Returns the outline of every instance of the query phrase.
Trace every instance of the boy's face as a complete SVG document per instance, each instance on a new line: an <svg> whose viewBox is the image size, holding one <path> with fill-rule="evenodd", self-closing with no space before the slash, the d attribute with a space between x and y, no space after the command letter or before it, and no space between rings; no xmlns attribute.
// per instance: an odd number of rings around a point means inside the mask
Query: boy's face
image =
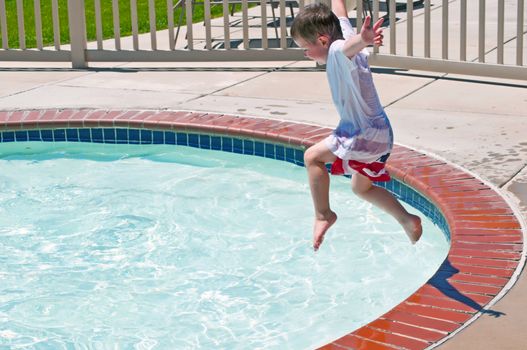
<svg viewBox="0 0 527 350"><path fill-rule="evenodd" d="M294 39L296 43L300 48L304 49L304 56L309 58L315 61L320 64L326 64L329 48L329 38L321 34L314 43L309 42L301 38L296 38Z"/></svg>

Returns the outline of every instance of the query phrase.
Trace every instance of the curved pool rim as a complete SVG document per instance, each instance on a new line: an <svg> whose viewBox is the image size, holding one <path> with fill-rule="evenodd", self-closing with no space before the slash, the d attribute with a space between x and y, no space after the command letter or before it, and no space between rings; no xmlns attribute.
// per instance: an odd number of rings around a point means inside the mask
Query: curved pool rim
<svg viewBox="0 0 527 350"><path fill-rule="evenodd" d="M440 226L450 240L450 249L447 257L436 273L422 286L405 300L375 320L326 345L320 349L423 349L435 347L456 334L484 313L512 287L525 263L524 240L526 228L516 208L495 188L468 171L446 161L402 145L395 145L387 167L395 181L383 185L421 210L432 204L433 210L424 213ZM332 129L319 126L271 119L186 111L142 110L47 109L34 110L0 111L0 142L44 141L49 142L73 141L104 143L155 144L163 143L226 151L272 158L303 165L302 155L306 148L326 137Z"/></svg>

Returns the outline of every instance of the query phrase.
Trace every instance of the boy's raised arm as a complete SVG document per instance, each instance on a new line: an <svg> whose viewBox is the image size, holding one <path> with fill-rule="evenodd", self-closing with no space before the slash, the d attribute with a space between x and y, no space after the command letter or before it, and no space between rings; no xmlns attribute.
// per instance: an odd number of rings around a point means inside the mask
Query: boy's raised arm
<svg viewBox="0 0 527 350"><path fill-rule="evenodd" d="M332 0L331 3L333 13L338 17L348 17L347 8L346 10L345 0Z"/></svg>
<svg viewBox="0 0 527 350"><path fill-rule="evenodd" d="M346 40L343 49L344 54L348 57L352 57L371 44L378 46L382 45L383 35L381 26L383 22L382 18L377 21L372 28L371 23L371 17L367 16L364 21L360 34L352 36ZM345 0L331 0L332 11L339 18L343 17L348 18L348 13L346 7Z"/></svg>

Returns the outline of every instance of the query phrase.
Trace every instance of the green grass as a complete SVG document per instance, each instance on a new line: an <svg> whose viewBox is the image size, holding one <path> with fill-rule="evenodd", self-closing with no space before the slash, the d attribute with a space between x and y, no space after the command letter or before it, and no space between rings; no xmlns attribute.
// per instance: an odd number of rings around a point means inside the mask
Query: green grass
<svg viewBox="0 0 527 350"><path fill-rule="evenodd" d="M20 48L16 0L5 0L7 18L8 46L13 49ZM34 6L34 0L23 0L25 39L27 48L33 48L37 46L36 40ZM52 0L40 0L42 23L43 46L53 45ZM103 32L103 39L114 38L113 27L112 0L100 0ZM132 34L130 0L119 0L120 32L121 36L127 36ZM67 0L58 0L61 44L69 43L69 34L67 4ZM148 0L137 0L138 33L150 32L150 23L148 9ZM94 0L85 0L85 5L87 36L89 41L96 40L95 15L95 9ZM167 9L167 0L155 0L156 14L156 30L162 30L168 28ZM193 15L193 23L203 21L204 15L203 6L196 6ZM222 16L223 12L222 6L212 6L211 11L212 18ZM179 17L179 8L174 13L174 22L176 26ZM0 48L3 43L0 34ZM184 15L182 24L186 23Z"/></svg>

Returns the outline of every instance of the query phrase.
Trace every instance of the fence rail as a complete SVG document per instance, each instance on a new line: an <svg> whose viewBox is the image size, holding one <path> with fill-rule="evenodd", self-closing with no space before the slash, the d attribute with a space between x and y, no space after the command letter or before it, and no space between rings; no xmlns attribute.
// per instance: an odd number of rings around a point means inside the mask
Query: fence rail
<svg viewBox="0 0 527 350"><path fill-rule="evenodd" d="M296 47L289 34L289 28L293 18L304 6L304 0L110 0L93 0L88 3L83 0L33 0L33 4L22 0L0 0L0 61L70 61L74 68L86 68L90 62L105 61L213 61L300 60L305 59L301 50ZM374 49L370 61L375 65L451 73L468 74L527 80L527 69L524 64L527 50L524 46L524 37L527 32L525 0L385 0L356 0L356 11L349 12L353 22L360 29L364 14L371 13L374 19L385 17L385 46Z"/></svg>

